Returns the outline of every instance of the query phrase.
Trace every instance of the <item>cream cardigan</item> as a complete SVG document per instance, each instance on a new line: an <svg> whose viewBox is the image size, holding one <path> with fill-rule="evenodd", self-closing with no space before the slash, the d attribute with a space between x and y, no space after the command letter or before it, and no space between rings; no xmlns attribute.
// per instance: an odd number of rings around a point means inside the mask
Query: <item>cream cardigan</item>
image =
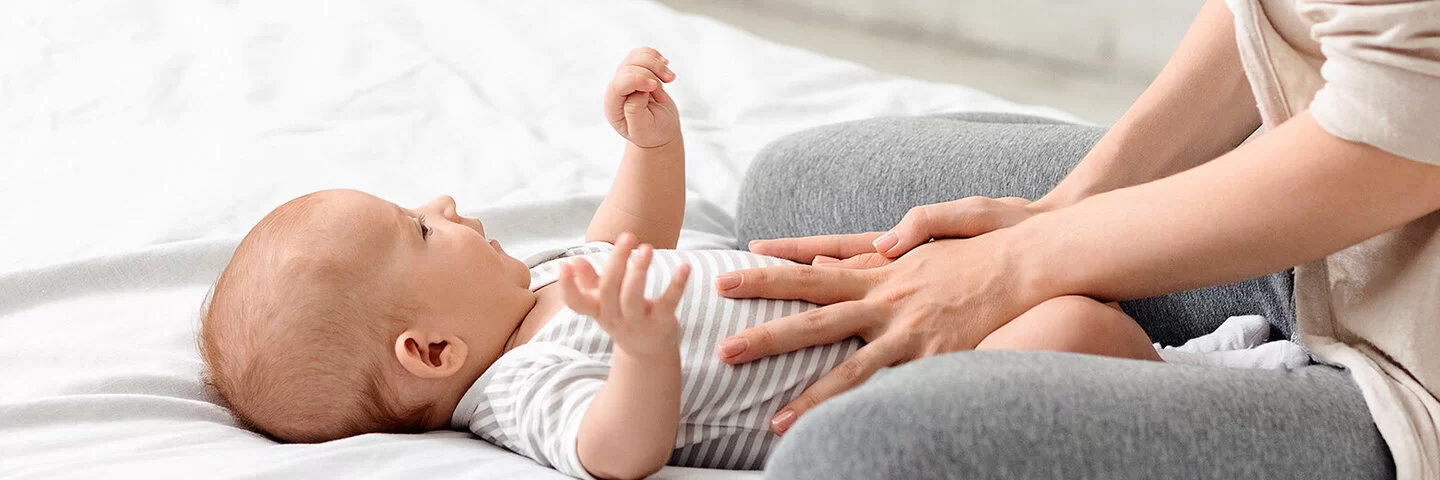
<svg viewBox="0 0 1440 480"><path fill-rule="evenodd" d="M1340 138L1365 143L1416 161L1440 165L1440 0L1226 0L1234 15L1241 57L1266 126L1274 127L1307 107L1324 130ZM1360 387L1378 427L1393 455L1400 479L1440 479L1440 311L1440 215L1439 211L1295 270L1297 327L1305 343L1319 359L1347 367Z"/></svg>

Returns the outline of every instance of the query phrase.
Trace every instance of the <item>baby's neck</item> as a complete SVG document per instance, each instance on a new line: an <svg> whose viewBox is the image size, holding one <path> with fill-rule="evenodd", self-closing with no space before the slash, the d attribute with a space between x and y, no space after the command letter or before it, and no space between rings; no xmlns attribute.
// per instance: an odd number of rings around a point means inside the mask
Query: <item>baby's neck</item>
<svg viewBox="0 0 1440 480"><path fill-rule="evenodd" d="M564 307L563 298L559 288L552 288L557 284L553 284L540 288L536 293L537 301L516 326L505 346L502 354L528 342Z"/></svg>
<svg viewBox="0 0 1440 480"><path fill-rule="evenodd" d="M528 342L564 305L559 289L551 289L547 286L534 293L535 302L527 309L520 311L520 318L514 322L515 326L499 355ZM449 422L460 401L474 383L493 365L493 361L476 371L471 370L463 381L456 384L457 389L444 395L440 401L432 406L430 415L432 424L436 429L449 428Z"/></svg>

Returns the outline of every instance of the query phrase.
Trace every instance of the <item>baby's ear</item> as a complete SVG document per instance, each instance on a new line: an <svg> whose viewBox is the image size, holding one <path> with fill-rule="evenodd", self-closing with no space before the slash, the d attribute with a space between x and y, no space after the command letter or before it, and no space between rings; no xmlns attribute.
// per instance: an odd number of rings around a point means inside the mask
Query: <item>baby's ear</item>
<svg viewBox="0 0 1440 480"><path fill-rule="evenodd" d="M452 334L436 334L410 328L397 337L394 347L396 357L404 368L415 376L430 379L436 379L448 377L459 371L466 361L468 353L467 347L463 340Z"/></svg>

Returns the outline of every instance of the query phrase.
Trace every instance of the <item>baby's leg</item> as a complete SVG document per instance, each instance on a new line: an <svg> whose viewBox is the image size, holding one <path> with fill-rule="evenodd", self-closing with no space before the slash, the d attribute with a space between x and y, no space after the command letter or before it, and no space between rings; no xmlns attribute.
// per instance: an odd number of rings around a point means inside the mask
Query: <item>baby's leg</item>
<svg viewBox="0 0 1440 480"><path fill-rule="evenodd" d="M980 350L1044 350L1092 354L1124 358L1161 361L1147 335L1135 321L1119 309L1084 296L1064 296L1047 301L1033 308L984 338L975 349Z"/></svg>

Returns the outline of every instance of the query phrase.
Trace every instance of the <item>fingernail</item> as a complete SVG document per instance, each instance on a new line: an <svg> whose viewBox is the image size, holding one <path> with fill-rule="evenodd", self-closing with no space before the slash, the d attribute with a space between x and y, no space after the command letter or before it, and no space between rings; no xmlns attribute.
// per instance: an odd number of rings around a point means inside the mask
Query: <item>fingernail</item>
<svg viewBox="0 0 1440 480"><path fill-rule="evenodd" d="M762 244L762 240L750 240L752 241L748 242L747 247L749 250L753 250L757 247Z"/></svg>
<svg viewBox="0 0 1440 480"><path fill-rule="evenodd" d="M776 432L778 434L784 434L791 426L795 419L795 415L792 410L786 409L775 415L771 420L772 431Z"/></svg>
<svg viewBox="0 0 1440 480"><path fill-rule="evenodd" d="M898 238L892 230L875 239L872 244L878 252L886 252L893 248L898 242Z"/></svg>
<svg viewBox="0 0 1440 480"><path fill-rule="evenodd" d="M748 347L748 340L743 337L733 337L722 341L719 345L718 350L722 358L731 358L743 354Z"/></svg>
<svg viewBox="0 0 1440 480"><path fill-rule="evenodd" d="M717 288L721 290L729 290L737 287L741 284L741 279L738 275L731 273L728 273L717 276L716 283Z"/></svg>
<svg viewBox="0 0 1440 480"><path fill-rule="evenodd" d="M812 264L815 265L834 264L839 262L839 260L835 258L822 255L816 255L812 261Z"/></svg>

